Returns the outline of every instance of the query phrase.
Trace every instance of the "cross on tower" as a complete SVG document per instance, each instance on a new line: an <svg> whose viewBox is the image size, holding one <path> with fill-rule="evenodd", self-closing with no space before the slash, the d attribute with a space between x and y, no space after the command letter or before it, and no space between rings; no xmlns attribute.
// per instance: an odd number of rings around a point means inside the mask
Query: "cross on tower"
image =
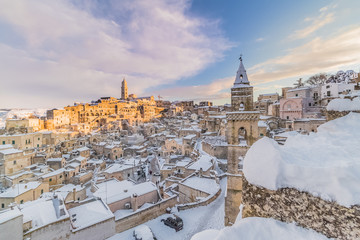
<svg viewBox="0 0 360 240"><path fill-rule="evenodd" d="M240 54L240 56L239 60L242 61L242 54Z"/></svg>

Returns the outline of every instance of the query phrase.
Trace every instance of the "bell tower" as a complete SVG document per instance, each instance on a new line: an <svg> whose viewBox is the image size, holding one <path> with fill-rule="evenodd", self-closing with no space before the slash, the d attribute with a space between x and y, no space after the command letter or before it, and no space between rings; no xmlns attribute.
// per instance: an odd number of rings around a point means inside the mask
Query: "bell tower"
<svg viewBox="0 0 360 240"><path fill-rule="evenodd" d="M242 59L242 54L239 59L240 60L240 64L238 69L233 87L231 89L231 101L232 111L252 111L253 109L253 87L251 86L249 81L247 75Z"/></svg>
<svg viewBox="0 0 360 240"><path fill-rule="evenodd" d="M125 77L122 82L121 91L121 99L123 100L127 100L128 98L128 90L127 83L125 79Z"/></svg>

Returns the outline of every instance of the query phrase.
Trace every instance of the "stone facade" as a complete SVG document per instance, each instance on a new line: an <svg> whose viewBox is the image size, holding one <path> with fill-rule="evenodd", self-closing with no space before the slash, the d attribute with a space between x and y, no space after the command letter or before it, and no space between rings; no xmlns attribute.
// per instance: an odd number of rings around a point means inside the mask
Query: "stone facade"
<svg viewBox="0 0 360 240"><path fill-rule="evenodd" d="M304 192L291 188L285 188L274 191L253 185L247 182L245 178L243 179L242 202L243 206L242 217L256 217L273 218L285 222L295 222L299 225L306 228L310 228L330 238L343 239L360 239L360 206L353 206L349 208L340 205L335 202L326 201L320 198Z"/></svg>

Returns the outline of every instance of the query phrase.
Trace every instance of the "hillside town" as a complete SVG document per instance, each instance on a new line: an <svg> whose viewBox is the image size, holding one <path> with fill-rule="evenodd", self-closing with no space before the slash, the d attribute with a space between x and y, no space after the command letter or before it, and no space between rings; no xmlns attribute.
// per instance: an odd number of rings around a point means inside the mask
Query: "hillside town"
<svg viewBox="0 0 360 240"><path fill-rule="evenodd" d="M128 93L127 81L123 78L118 97L103 97L88 103L75 103L60 109L49 109L41 116L33 111L23 115L20 110L3 110L4 126L0 131L0 239L149 239L135 236L149 234L159 239L216 239L233 239L231 234L241 234L247 240L246 229L252 228L256 231L278 227L293 228L297 235L305 231L311 239L325 239L329 238L350 239L360 238L359 205L359 156L358 131L360 120L360 78L358 72L334 70L336 75L316 75L304 82L300 79L291 87L282 88L282 93L262 94L254 101L254 88L248 75L241 56L240 63L231 90L231 104L215 105L210 101L167 101L152 96L140 97ZM328 148L342 149L342 152L326 150ZM352 172L353 178L348 176Z"/></svg>

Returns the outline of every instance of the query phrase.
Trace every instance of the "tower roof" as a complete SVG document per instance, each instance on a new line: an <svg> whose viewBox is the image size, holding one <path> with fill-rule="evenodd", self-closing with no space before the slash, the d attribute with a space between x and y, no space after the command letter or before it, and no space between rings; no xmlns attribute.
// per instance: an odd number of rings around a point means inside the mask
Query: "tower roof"
<svg viewBox="0 0 360 240"><path fill-rule="evenodd" d="M242 56L240 56L239 61L240 59L240 64L237 72L234 84L234 87L236 87L236 85L244 84L249 85L249 83L245 68L242 61Z"/></svg>

